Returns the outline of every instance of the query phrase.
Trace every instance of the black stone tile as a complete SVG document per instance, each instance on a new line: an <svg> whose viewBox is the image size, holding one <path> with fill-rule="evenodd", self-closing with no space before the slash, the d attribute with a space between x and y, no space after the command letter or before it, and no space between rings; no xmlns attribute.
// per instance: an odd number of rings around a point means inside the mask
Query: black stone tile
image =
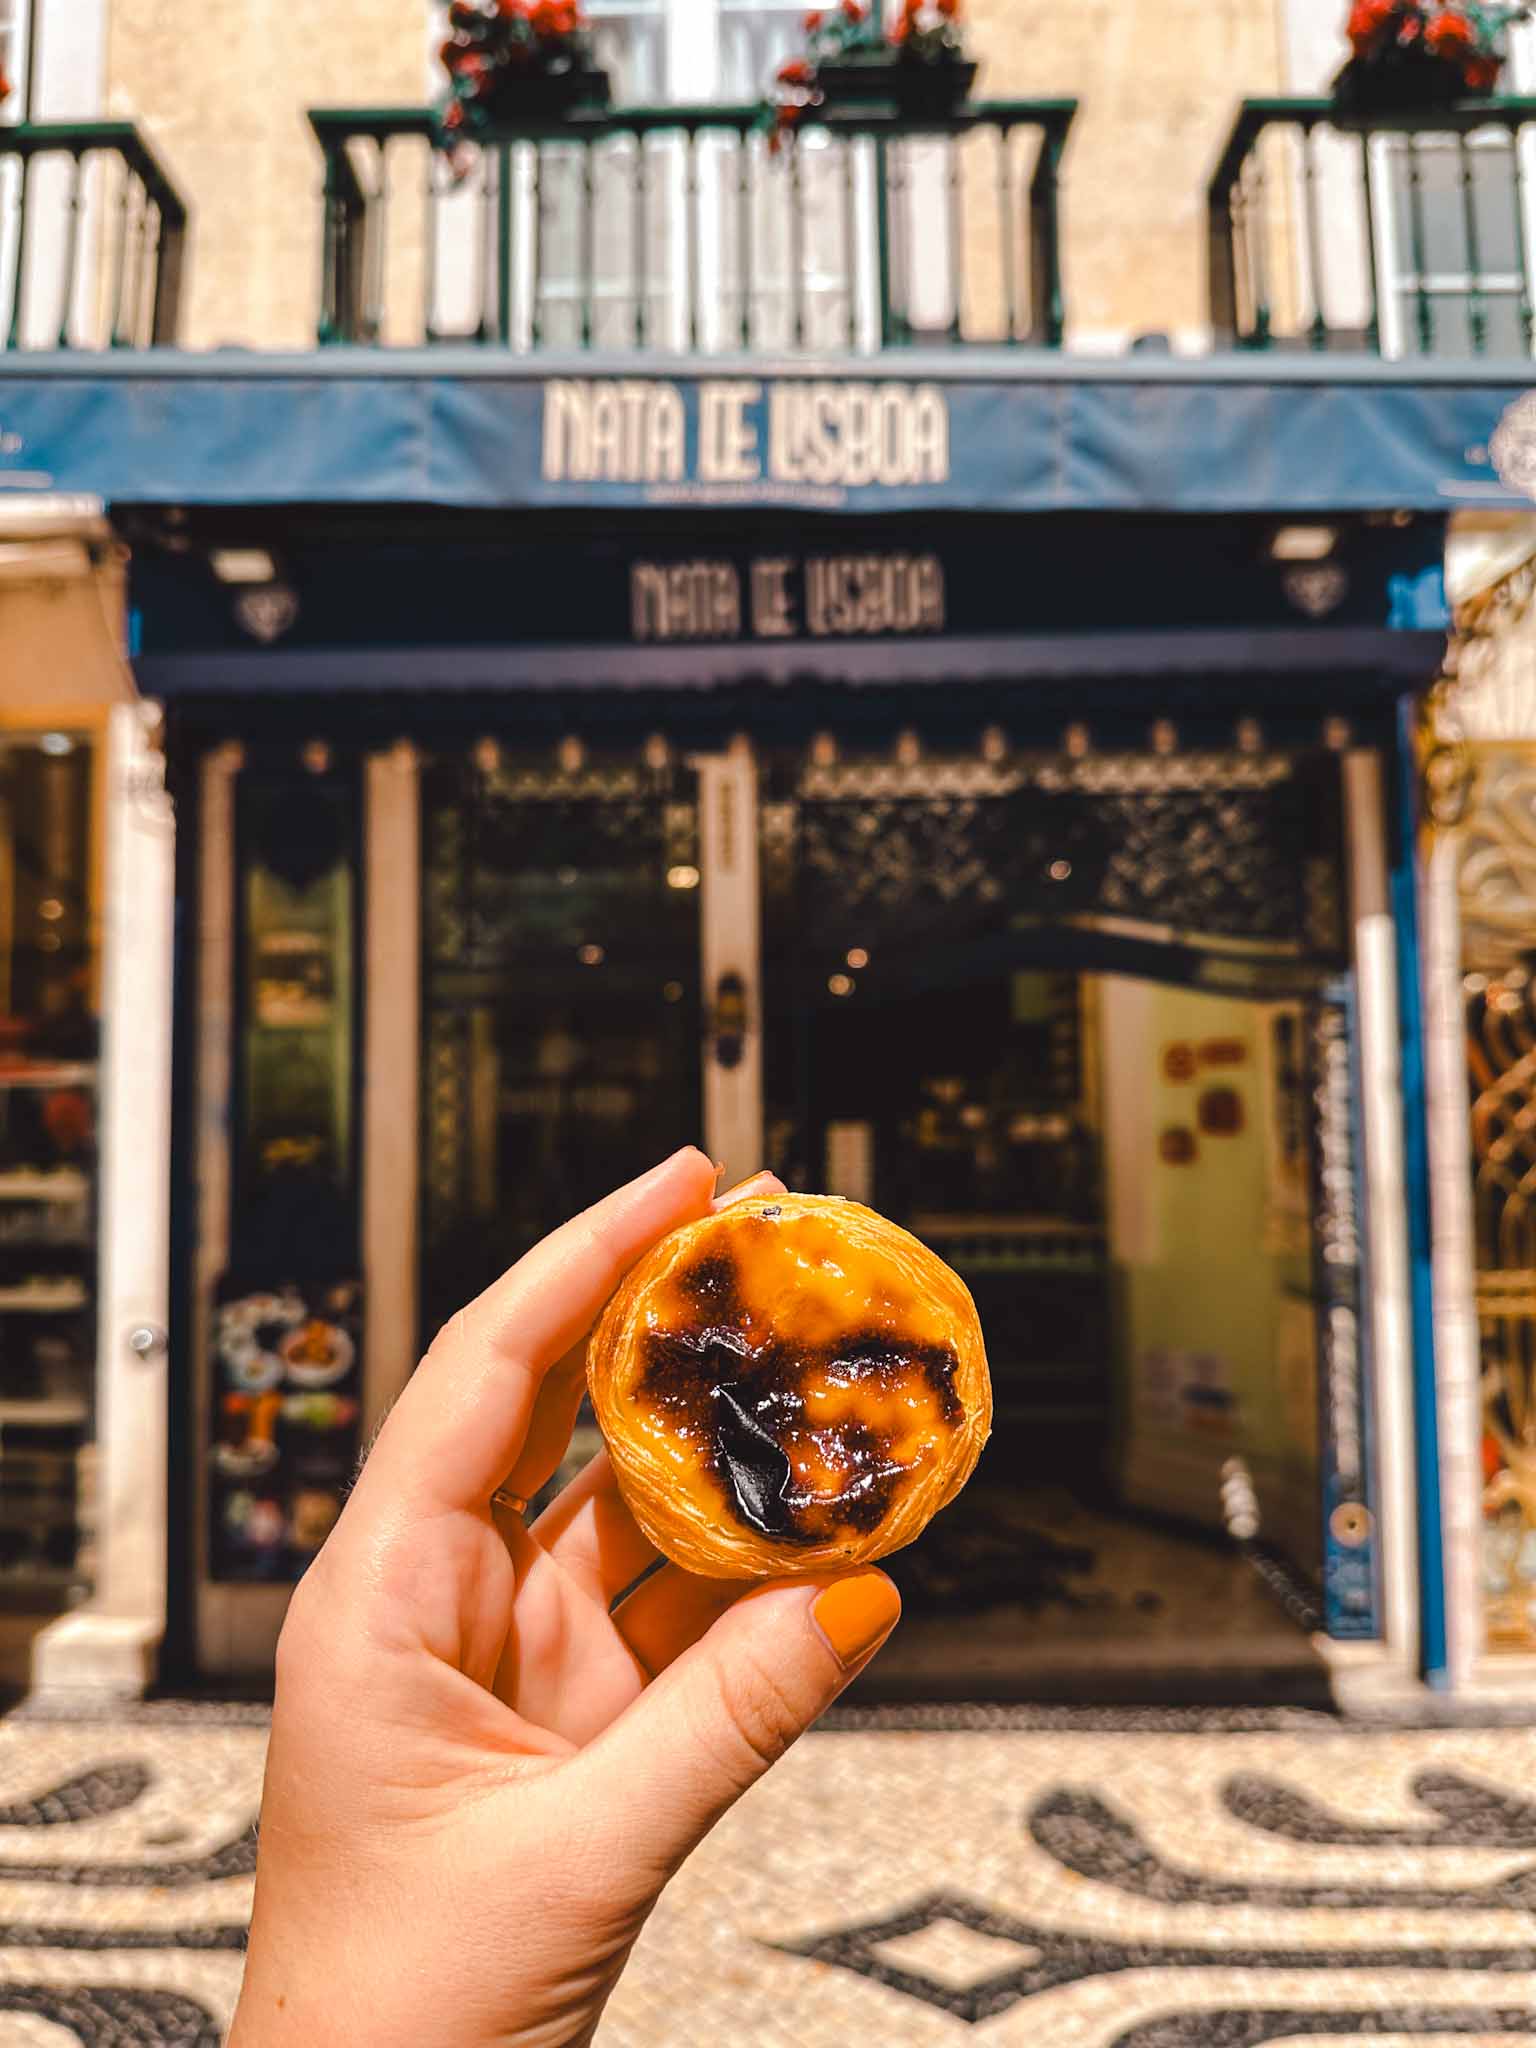
<svg viewBox="0 0 1536 2048"><path fill-rule="evenodd" d="M0 1827L36 1827L87 1822L105 1818L133 1804L151 1784L154 1773L137 1759L102 1764L71 1778L35 1798L0 1807Z"/></svg>
<svg viewBox="0 0 1536 2048"><path fill-rule="evenodd" d="M1529 2009L1451 2007L1439 2008L1376 2009L1358 2008L1334 2010L1199 2010L1163 2015L1138 2024L1116 2037L1111 2048L1259 2048L1262 2043L1321 2035L1368 2040L1383 2036L1536 2035L1536 2015Z"/></svg>
<svg viewBox="0 0 1536 2048"><path fill-rule="evenodd" d="M211 2013L197 2001L170 1991L111 1987L89 1988L0 1983L0 2016L7 2012L33 2014L74 2033L83 2048L218 2048L223 2034Z"/></svg>
<svg viewBox="0 0 1536 2048"><path fill-rule="evenodd" d="M889 1916L793 1941L765 1944L779 1951L833 1964L969 2023L989 2019L1037 1995L1091 1978L1138 1969L1299 1970L1314 1978L1324 1970L1506 1971L1523 1975L1536 1971L1536 1944L1469 1947L1463 1944L1378 1948L1317 1946L1273 1949L1125 1941L1057 1930L1007 1915L952 1894L933 1894ZM899 1967L875 1953L882 1945L946 1919L1019 1947L1020 1963L961 1989L915 1970ZM1181 2040L1206 2048L1210 2036L1189 2033Z"/></svg>
<svg viewBox="0 0 1536 2048"><path fill-rule="evenodd" d="M1250 1773L1233 1775L1222 1789L1223 1804L1234 1817L1259 1830L1292 1841L1318 1845L1420 1847L1458 1846L1536 1848L1536 1804L1511 1793L1447 1771L1424 1771L1413 1780L1414 1797L1438 1817L1433 1823L1400 1826L1365 1824L1345 1820L1285 1783Z"/></svg>
<svg viewBox="0 0 1536 2048"><path fill-rule="evenodd" d="M1135 1826L1092 1793L1063 1786L1038 1801L1025 1825L1040 1850L1079 1876L1163 1904L1217 1906L1250 1905L1273 1909L1370 1908L1391 1906L1417 1910L1530 1910L1536 1907L1536 1864L1481 1886L1415 1887L1336 1883L1273 1883L1232 1881L1168 1863L1147 1845ZM1381 1836L1367 1836L1373 1846L1381 1846ZM1384 1839L1389 1847L1397 1840L1389 1831Z"/></svg>

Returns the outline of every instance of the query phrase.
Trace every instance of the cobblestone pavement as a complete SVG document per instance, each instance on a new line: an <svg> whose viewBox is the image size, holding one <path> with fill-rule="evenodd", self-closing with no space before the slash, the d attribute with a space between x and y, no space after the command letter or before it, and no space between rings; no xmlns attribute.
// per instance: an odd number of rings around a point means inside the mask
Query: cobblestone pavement
<svg viewBox="0 0 1536 2048"><path fill-rule="evenodd" d="M1487 2048L1536 2036L1536 1729L1387 1732L1344 1728L1320 1716L1051 1714L969 1730L854 1728L812 1735L736 1811L674 1884L643 1937L600 2036L601 2048L848 2048L848 2044L1030 2044L1030 2048L1347 2048ZM11 1718L0 1723L0 2043L6 2048L147 2048L148 2043L217 2044L237 1992L265 1729L253 1711L157 1707L114 1722Z"/></svg>

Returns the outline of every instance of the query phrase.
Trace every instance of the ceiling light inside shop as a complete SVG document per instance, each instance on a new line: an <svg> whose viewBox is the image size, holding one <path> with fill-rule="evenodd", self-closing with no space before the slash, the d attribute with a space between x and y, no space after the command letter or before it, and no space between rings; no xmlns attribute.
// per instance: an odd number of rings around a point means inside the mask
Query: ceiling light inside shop
<svg viewBox="0 0 1536 2048"><path fill-rule="evenodd" d="M1290 562L1322 560L1332 553L1338 537L1337 529L1329 525L1308 525L1294 524L1277 528L1271 538L1270 551L1273 560Z"/></svg>
<svg viewBox="0 0 1536 2048"><path fill-rule="evenodd" d="M678 864L669 868L666 879L668 887L678 890L689 890L698 886L700 879L699 870L694 866L687 864Z"/></svg>
<svg viewBox="0 0 1536 2048"><path fill-rule="evenodd" d="M215 577L223 583L244 585L266 583L275 580L277 572L274 559L267 550L259 548L228 548L210 551L209 562Z"/></svg>
<svg viewBox="0 0 1536 2048"><path fill-rule="evenodd" d="M590 966L601 965L605 957L604 949L599 945L589 943L581 946L578 950L578 958L582 964Z"/></svg>
<svg viewBox="0 0 1536 2048"><path fill-rule="evenodd" d="M848 950L845 956L847 967L854 969L863 969L868 965L869 955L863 947L853 947Z"/></svg>
<svg viewBox="0 0 1536 2048"><path fill-rule="evenodd" d="M45 920L54 921L64 917L64 905L59 899L50 897L42 901L38 906L39 914Z"/></svg>
<svg viewBox="0 0 1536 2048"><path fill-rule="evenodd" d="M848 974L836 973L828 978L827 988L834 996L845 997L852 993L855 985L852 978Z"/></svg>
<svg viewBox="0 0 1536 2048"><path fill-rule="evenodd" d="M74 741L69 735L59 732L46 732L41 737L39 743L42 752L49 756L60 757L69 755L74 749Z"/></svg>

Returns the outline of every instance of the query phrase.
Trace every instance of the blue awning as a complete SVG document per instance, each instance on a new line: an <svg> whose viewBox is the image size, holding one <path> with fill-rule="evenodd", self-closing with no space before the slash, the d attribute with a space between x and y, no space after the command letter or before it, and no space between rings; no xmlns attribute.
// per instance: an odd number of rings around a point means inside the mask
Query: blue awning
<svg viewBox="0 0 1536 2048"><path fill-rule="evenodd" d="M590 356L515 361L470 349L399 352L357 349L284 357L240 353L6 357L0 372L0 489L86 493L116 505L392 504L491 509L562 507L781 508L869 513L936 510L1015 511L1319 512L1529 505L1518 479L1536 479L1536 408L1529 364L1383 364L1368 358L1246 356L1102 360L1003 352L917 353L811 362Z"/></svg>

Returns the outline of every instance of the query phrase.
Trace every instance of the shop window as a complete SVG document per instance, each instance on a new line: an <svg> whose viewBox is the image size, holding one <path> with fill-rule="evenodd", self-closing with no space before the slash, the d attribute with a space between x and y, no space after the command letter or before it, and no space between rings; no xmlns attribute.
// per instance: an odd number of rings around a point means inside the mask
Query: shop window
<svg viewBox="0 0 1536 2048"><path fill-rule="evenodd" d="M48 1611L85 1596L93 1573L96 1123L98 1030L93 748L84 737L64 731L0 738L0 1607Z"/></svg>

